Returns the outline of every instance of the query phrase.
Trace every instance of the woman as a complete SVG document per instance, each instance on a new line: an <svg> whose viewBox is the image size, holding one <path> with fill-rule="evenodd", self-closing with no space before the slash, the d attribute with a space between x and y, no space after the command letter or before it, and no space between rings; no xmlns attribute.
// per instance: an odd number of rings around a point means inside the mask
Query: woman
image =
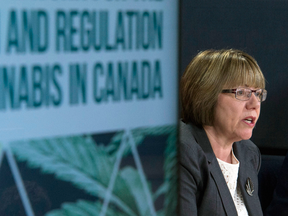
<svg viewBox="0 0 288 216"><path fill-rule="evenodd" d="M204 216L224 215L233 216L239 215L259 216L263 215L258 196L258 184L257 175L260 168L261 156L257 147L249 140L259 116L261 102L266 100L265 79L256 61L250 55L238 50L228 49L230 50L209 50L201 52L191 61L181 79L182 122L180 124L180 198L179 203L181 216L195 215Z"/></svg>

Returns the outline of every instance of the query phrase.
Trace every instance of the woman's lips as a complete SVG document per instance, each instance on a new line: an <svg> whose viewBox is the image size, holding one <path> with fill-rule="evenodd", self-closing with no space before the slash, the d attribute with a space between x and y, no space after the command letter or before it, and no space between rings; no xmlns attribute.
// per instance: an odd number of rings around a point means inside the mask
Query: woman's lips
<svg viewBox="0 0 288 216"><path fill-rule="evenodd" d="M255 122L256 118L252 116L248 116L250 117L246 117L245 119L241 120L248 125L252 127L256 126L255 125Z"/></svg>

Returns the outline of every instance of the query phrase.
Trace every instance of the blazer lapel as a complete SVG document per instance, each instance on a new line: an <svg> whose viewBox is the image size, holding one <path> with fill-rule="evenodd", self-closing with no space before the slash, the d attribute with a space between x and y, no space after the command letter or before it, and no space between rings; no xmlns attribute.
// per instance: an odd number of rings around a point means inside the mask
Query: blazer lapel
<svg viewBox="0 0 288 216"><path fill-rule="evenodd" d="M236 209L232 198L228 187L218 163L217 159L210 163L211 169L210 171L213 178L215 182L223 204L226 214L227 215L237 215L237 211Z"/></svg>
<svg viewBox="0 0 288 216"><path fill-rule="evenodd" d="M262 216L263 214L261 210L261 205L258 196L258 180L257 173L249 161L246 160L243 158L248 156L243 152L239 151L239 150L236 145L241 145L240 141L238 144L238 142L233 145L234 154L240 162L241 160L240 164L238 178L238 184L240 187L244 202L249 215L253 215ZM248 177L251 181L254 186L254 191L252 194L252 196L248 194L246 187ZM248 163L245 162L247 161Z"/></svg>
<svg viewBox="0 0 288 216"><path fill-rule="evenodd" d="M196 140L196 141L201 147L205 153L208 161L208 167L209 165L211 175L214 180L221 198L224 209L225 209L226 215L233 216L233 215L237 216L237 211L236 209L232 198L226 182L223 175L219 165L212 148L208 138L204 129L191 125L192 129L193 128L192 132Z"/></svg>

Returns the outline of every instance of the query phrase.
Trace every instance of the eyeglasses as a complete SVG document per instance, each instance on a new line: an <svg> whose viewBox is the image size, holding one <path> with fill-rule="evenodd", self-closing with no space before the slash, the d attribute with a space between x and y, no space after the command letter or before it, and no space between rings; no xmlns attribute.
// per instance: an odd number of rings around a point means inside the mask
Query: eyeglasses
<svg viewBox="0 0 288 216"><path fill-rule="evenodd" d="M266 100L267 96L267 91L264 89L250 90L252 89L241 87L240 87L236 89L226 89L222 90L222 93L235 93L235 98L239 100L245 101L249 100L252 95L252 91L260 103Z"/></svg>

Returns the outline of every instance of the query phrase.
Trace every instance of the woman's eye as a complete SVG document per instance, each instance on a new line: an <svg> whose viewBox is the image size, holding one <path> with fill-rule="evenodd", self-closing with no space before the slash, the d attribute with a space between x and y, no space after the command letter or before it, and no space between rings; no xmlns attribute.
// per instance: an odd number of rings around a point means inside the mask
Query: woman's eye
<svg viewBox="0 0 288 216"><path fill-rule="evenodd" d="M258 98L259 97L263 94L261 93L263 92L259 91L254 93L257 93L255 94Z"/></svg>
<svg viewBox="0 0 288 216"><path fill-rule="evenodd" d="M237 93L238 96L244 95L244 90L238 90Z"/></svg>

